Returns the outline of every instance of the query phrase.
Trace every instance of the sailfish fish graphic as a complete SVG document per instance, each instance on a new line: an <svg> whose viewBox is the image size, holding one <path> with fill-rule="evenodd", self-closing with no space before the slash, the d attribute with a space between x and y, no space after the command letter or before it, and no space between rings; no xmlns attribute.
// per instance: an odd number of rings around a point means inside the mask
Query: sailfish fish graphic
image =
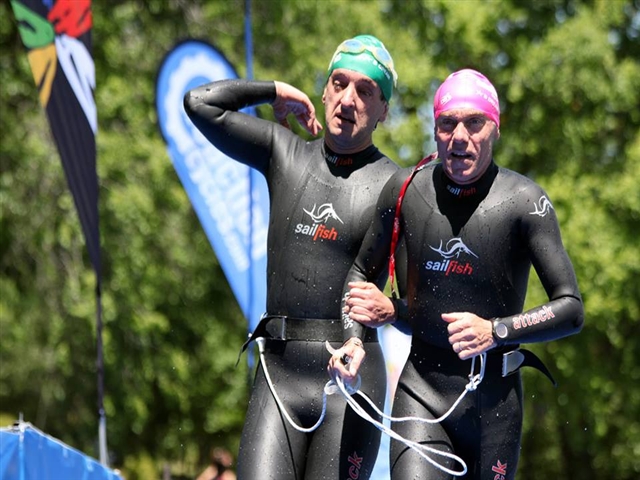
<svg viewBox="0 0 640 480"><path fill-rule="evenodd" d="M302 210L309 215L315 223L326 223L329 218L332 218L339 221L340 223L344 223L337 215L331 203L325 203L319 207L316 214L316 203L311 211L304 209Z"/></svg>
<svg viewBox="0 0 640 480"><path fill-rule="evenodd" d="M542 217L546 216L548 212L554 208L550 201L547 197L543 195L540 198L537 204L534 204L535 210L529 214L533 215L537 215Z"/></svg>
<svg viewBox="0 0 640 480"><path fill-rule="evenodd" d="M435 248L430 246L431 249L437 252L445 259L449 259L454 257L459 258L460 253L466 253L478 258L463 242L461 238L457 237L449 240L446 244L446 250L443 250L442 240L441 239L439 248Z"/></svg>

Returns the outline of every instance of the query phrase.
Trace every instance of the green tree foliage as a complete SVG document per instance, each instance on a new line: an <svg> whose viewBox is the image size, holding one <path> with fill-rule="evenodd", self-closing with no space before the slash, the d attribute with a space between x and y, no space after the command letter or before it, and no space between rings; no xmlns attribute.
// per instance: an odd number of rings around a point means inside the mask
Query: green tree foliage
<svg viewBox="0 0 640 480"><path fill-rule="evenodd" d="M254 78L284 80L310 93L322 118L321 96L327 63L338 41L358 33L373 33L383 40L394 56L400 78L389 120L376 132L376 144L405 166L433 151L431 99L438 84L453 70L469 66L483 71L494 83L502 98L502 136L496 151L496 162L536 179L548 192L561 222L565 244L575 265L585 304L586 324L581 335L533 347L546 361L560 384L555 390L538 374L525 372L525 428L519 478L633 479L640 473L640 336L640 255L637 236L640 227L640 5L637 0L546 0L541 2L449 0L382 0L378 1L252 0ZM213 444L236 451L247 401L249 372L244 360L235 368L238 349L246 334L246 323L170 162L158 128L154 104L156 75L163 57L183 38L210 40L245 77L244 0L117 0L94 3L93 53L96 66L99 131L97 136L101 234L104 264L103 297L107 426L112 461L131 479L158 477L165 463L176 473L195 474ZM40 429L97 457L95 283L78 220L8 1L0 6L0 157L0 419L13 420L20 412ZM527 304L532 306L546 300L534 273ZM271 109L260 107L261 115L269 117Z"/></svg>

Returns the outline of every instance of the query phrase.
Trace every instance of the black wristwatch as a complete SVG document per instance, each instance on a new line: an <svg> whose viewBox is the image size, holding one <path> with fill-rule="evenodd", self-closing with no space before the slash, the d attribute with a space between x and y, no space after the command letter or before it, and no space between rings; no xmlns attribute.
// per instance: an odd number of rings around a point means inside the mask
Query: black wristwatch
<svg viewBox="0 0 640 480"><path fill-rule="evenodd" d="M501 322L499 318L494 318L492 321L492 334L498 345L503 345L506 341L508 334L508 329L506 325Z"/></svg>

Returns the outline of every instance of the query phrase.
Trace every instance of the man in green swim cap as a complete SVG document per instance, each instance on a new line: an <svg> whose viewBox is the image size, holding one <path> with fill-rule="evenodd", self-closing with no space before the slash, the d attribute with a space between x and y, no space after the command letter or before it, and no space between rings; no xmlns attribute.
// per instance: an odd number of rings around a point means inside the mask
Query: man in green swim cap
<svg viewBox="0 0 640 480"><path fill-rule="evenodd" d="M360 151L373 144L372 135L378 122L384 122L388 113L388 106L397 78L392 59L382 42L370 35L360 35L341 43L336 50L330 62L327 74L327 82L322 99L325 106L326 125L328 132L325 136L326 145L335 152L348 153Z"/></svg>
<svg viewBox="0 0 640 480"><path fill-rule="evenodd" d="M339 395L328 395L323 418L323 390L329 378L326 369L330 355L324 342L341 351L351 366L360 366L361 390L382 409L386 393L386 369L376 330L356 323L345 329L340 318L340 303L344 280L374 215L376 201L383 187L398 166L374 146L372 136L377 124L386 119L396 77L391 57L380 40L366 34L341 42L331 60L322 97L325 108L325 137L309 141L288 129L287 116L292 115L314 137L322 129L308 96L291 85L277 81L224 80L203 85L187 93L184 106L191 120L210 142L228 156L261 172L267 180L270 198L266 315L253 333L262 354L253 385L240 446L236 471L238 480L369 479L378 455L381 431L358 416ZM277 123L239 112L246 106L271 103ZM380 292L369 300L388 308L385 295ZM360 395L355 396L367 411L373 412ZM368 358L363 364L365 344Z"/></svg>

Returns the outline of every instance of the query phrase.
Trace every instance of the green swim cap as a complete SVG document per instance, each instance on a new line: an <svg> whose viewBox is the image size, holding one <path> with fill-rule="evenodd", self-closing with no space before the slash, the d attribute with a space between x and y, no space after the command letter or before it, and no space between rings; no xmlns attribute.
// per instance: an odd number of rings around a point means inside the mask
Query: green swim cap
<svg viewBox="0 0 640 480"><path fill-rule="evenodd" d="M382 42L372 35L359 35L341 43L334 54L328 68L327 79L335 69L342 68L355 71L364 74L376 82L382 91L384 98L389 101L397 82L397 77L392 58Z"/></svg>

